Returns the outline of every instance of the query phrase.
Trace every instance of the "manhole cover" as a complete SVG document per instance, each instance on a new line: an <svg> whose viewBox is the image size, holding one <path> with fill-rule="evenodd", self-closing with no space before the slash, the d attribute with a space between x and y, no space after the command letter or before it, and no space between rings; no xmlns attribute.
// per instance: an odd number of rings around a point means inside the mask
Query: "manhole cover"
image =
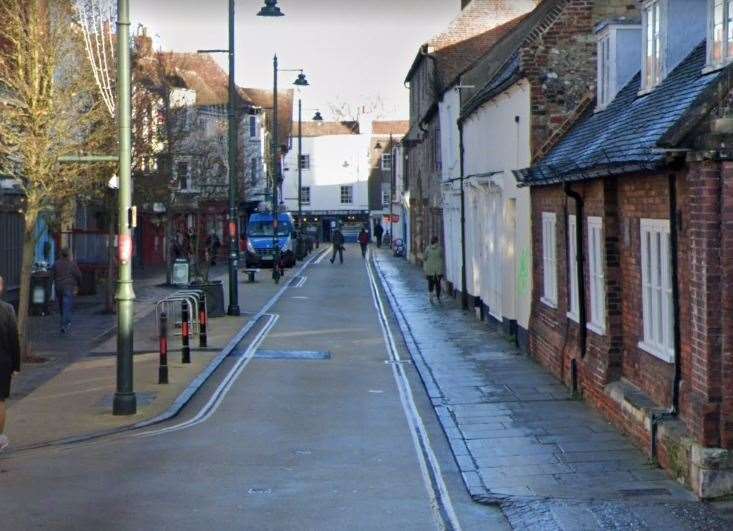
<svg viewBox="0 0 733 531"><path fill-rule="evenodd" d="M331 358L331 353L323 351L285 351L263 350L258 350L255 357L261 359L281 359L304 360L325 360Z"/></svg>
<svg viewBox="0 0 733 531"><path fill-rule="evenodd" d="M261 495L267 495L272 494L272 489L266 488L250 488L248 491L249 494L254 495L254 494Z"/></svg>

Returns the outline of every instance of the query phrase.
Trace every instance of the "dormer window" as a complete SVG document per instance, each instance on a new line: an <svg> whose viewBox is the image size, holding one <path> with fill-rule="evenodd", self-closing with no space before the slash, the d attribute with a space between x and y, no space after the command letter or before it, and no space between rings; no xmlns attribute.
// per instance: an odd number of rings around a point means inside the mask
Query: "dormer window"
<svg viewBox="0 0 733 531"><path fill-rule="evenodd" d="M708 44L707 48L708 62L708 67L720 67L730 62L733 58L733 0L708 0L709 5L708 28Z"/></svg>
<svg viewBox="0 0 733 531"><path fill-rule="evenodd" d="M664 72L664 60L663 45L665 36L663 30L665 26L663 21L664 11L662 7L664 0L651 0L643 4L642 13L643 39L642 92L650 91L663 80Z"/></svg>
<svg viewBox="0 0 733 531"><path fill-rule="evenodd" d="M637 22L619 19L612 22L604 22L596 27L597 51L597 111L604 109L612 102L618 93L631 79L638 71L638 56L641 43L641 29Z"/></svg>

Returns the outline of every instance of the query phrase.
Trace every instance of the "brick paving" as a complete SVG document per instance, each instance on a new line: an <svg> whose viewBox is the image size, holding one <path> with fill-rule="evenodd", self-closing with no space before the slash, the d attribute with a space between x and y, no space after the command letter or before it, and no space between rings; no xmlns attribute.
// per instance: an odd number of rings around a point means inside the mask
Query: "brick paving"
<svg viewBox="0 0 733 531"><path fill-rule="evenodd" d="M584 402L573 399L569 391L539 365L519 352L496 328L463 311L451 298L438 306L429 303L423 277L416 267L381 252L374 259L408 348L419 371L463 475L464 483L475 501L500 504L513 527L520 529L731 529L717 511L698 501L688 490L666 476L647 457Z"/></svg>

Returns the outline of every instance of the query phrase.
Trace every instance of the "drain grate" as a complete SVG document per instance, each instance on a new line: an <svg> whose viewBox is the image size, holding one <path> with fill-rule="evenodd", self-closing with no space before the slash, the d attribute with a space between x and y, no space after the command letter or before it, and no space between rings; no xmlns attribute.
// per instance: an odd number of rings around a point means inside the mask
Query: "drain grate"
<svg viewBox="0 0 733 531"><path fill-rule="evenodd" d="M258 350L254 358L263 359L304 360L324 360L331 359L331 353L323 351L286 351L264 350Z"/></svg>

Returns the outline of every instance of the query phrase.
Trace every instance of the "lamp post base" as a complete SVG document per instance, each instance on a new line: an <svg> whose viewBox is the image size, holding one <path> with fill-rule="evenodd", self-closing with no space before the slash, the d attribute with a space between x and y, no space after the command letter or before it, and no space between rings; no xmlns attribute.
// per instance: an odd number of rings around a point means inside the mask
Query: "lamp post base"
<svg viewBox="0 0 733 531"><path fill-rule="evenodd" d="M135 392L125 393L118 392L114 394L113 407L113 415L123 416L124 415L134 415L137 411L137 404Z"/></svg>
<svg viewBox="0 0 733 531"><path fill-rule="evenodd" d="M232 316L240 316L241 314L240 307L237 305L230 305L227 311L227 315Z"/></svg>

